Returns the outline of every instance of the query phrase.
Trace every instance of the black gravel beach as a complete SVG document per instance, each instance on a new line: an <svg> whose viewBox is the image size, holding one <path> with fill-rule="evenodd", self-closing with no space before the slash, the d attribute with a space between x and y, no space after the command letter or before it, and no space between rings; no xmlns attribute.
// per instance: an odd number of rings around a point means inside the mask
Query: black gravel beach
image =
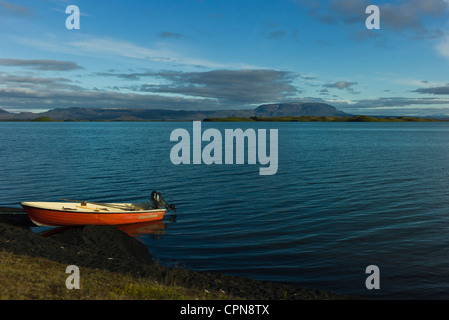
<svg viewBox="0 0 449 320"><path fill-rule="evenodd" d="M215 290L222 290L232 296L245 299L258 300L277 300L284 299L291 300L295 299L304 300L329 300L358 299L355 297L331 293L287 284L254 280L249 278L229 276L212 272L199 272L178 268L169 268L154 262L147 247L137 239L123 232L112 226L87 226L71 228L58 229L45 235L37 234L31 231L29 227L31 223L25 215L0 214L0 251L4 251L19 255L43 258L65 264L104 270L146 278L162 282L172 275L176 277L178 285L188 288Z"/></svg>

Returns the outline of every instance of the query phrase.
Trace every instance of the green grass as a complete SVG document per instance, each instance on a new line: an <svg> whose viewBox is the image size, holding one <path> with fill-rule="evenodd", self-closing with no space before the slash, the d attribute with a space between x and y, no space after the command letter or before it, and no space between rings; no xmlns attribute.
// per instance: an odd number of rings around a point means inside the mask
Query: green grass
<svg viewBox="0 0 449 320"><path fill-rule="evenodd" d="M24 256L0 251L0 300L162 300L215 300L238 299L238 297L230 297L222 291L216 292L205 290L185 288L176 284L176 275L172 274L165 279L163 284L151 279L135 277L103 270L80 267L80 289L67 289L65 283L70 274L64 273L67 266L47 259Z"/></svg>
<svg viewBox="0 0 449 320"><path fill-rule="evenodd" d="M44 116L42 117L35 118L34 120L31 121L38 122L51 122L55 121L53 119L49 117Z"/></svg>

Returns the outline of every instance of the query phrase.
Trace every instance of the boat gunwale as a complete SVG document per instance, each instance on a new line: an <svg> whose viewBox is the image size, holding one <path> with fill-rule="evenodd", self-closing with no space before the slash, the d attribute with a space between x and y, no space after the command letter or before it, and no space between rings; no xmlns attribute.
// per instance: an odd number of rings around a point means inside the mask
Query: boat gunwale
<svg viewBox="0 0 449 320"><path fill-rule="evenodd" d="M21 205L25 210L26 208L27 207L33 209L37 209L41 210L59 212L65 213L86 214L103 214L107 215L112 214L122 214L126 215L133 214L141 214L159 212L166 212L166 209L145 209L141 210L135 209L137 210L119 211L98 211L87 209L88 211L80 211L76 209L71 208L69 209L60 209L48 208L37 206L30 205L26 204L24 204L28 202L22 202Z"/></svg>

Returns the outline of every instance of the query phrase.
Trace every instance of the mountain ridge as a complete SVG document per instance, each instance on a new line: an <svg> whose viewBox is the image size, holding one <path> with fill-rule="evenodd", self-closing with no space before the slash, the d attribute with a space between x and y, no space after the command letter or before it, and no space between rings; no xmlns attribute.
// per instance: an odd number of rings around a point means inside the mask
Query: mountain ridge
<svg viewBox="0 0 449 320"><path fill-rule="evenodd" d="M34 120L38 118L49 118L53 120L64 121L153 121L161 120L182 121L202 120L206 118L247 117L254 117L252 116L265 117L302 116L351 116L339 110L332 106L324 103L302 103L296 102L294 103L263 104L252 110L217 110L215 111L183 110L147 109L93 108L81 108L77 107L65 108L57 108L42 113L22 112L18 114L14 114L0 109L0 120L8 120L25 121Z"/></svg>

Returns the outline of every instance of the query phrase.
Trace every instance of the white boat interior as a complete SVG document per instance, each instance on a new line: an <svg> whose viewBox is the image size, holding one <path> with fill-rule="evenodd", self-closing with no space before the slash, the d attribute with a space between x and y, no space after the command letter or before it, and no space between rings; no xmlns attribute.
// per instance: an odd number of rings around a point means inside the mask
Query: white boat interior
<svg viewBox="0 0 449 320"><path fill-rule="evenodd" d="M147 211L153 210L157 211L161 211L161 209L153 209L150 203L98 203L83 201L81 202L22 202L22 205L37 208L48 210L66 211L87 212L105 212L103 213L115 212L119 213L124 212Z"/></svg>

